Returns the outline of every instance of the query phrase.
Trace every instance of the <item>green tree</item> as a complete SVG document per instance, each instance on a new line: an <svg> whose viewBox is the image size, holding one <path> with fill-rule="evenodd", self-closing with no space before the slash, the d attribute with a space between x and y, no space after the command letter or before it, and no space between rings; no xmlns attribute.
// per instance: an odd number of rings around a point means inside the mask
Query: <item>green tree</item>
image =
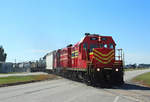
<svg viewBox="0 0 150 102"><path fill-rule="evenodd" d="M7 55L4 51L4 49L1 45L0 47L0 62L5 62L6 60Z"/></svg>
<svg viewBox="0 0 150 102"><path fill-rule="evenodd" d="M0 47L0 72L2 72L2 62L5 62L6 60L7 55L4 51L4 49L1 45Z"/></svg>

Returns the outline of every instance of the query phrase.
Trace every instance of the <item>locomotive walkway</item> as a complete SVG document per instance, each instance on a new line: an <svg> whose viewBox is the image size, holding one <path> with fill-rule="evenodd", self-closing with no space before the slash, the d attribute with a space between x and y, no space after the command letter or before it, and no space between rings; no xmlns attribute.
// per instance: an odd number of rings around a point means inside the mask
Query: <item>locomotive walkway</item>
<svg viewBox="0 0 150 102"><path fill-rule="evenodd" d="M149 102L150 98L150 88L136 85L129 82L130 79L136 76L145 72L150 72L150 68L149 70L133 71L125 72L125 76L126 84L122 87L117 87L110 89L97 88L85 85L85 84L77 82L62 78L60 79L55 80L38 82L34 83L27 84L15 86L6 87L0 88L0 102Z"/></svg>

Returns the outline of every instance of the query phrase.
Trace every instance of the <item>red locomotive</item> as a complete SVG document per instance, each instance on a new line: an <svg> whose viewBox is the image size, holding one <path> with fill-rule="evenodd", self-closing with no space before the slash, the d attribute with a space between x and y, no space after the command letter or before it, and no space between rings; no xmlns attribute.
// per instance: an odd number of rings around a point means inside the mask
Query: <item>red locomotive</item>
<svg viewBox="0 0 150 102"><path fill-rule="evenodd" d="M92 34L86 33L84 38L81 41L74 45L70 45L65 48L57 50L50 54L51 55L53 60L48 60L49 57L46 59L48 63L52 63L48 65L52 68L48 68L48 69L52 69L55 73L60 74L64 76L75 80L79 79L89 84L96 85L94 84L107 85L119 85L124 83L123 78L123 62L122 49L117 50L120 52L118 57L116 54L116 48L115 50L116 45L114 41L111 36L100 36L96 34ZM116 57L117 57L119 58L117 59Z"/></svg>

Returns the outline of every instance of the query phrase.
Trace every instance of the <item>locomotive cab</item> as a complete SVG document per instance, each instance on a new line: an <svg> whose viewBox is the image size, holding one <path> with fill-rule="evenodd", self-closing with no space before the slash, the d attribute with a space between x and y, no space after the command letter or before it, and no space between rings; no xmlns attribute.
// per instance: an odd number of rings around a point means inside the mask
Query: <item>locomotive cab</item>
<svg viewBox="0 0 150 102"><path fill-rule="evenodd" d="M96 67L105 67L106 64L107 68L109 63L110 67L112 67L112 64L114 62L115 56L115 47L116 45L112 38L113 37L107 36L92 35L88 35L80 45L81 49L80 47L80 51L82 54L82 59L87 61L88 62L92 64L93 62L95 66L96 64ZM110 62L110 58L112 59ZM97 61L94 60L97 59ZM112 63L110 63L111 61Z"/></svg>
<svg viewBox="0 0 150 102"><path fill-rule="evenodd" d="M95 83L99 83L98 81L102 81L100 83L104 83L105 82L110 83L114 83L118 82L116 83L120 84L118 83L122 84L123 82L123 63L122 59L118 61L119 60L115 60L115 47L116 45L114 41L111 36L101 36L93 34L91 35L86 35L85 39L83 41L80 46L80 51L82 54L82 60L85 60L87 64L88 75L93 76L89 78L97 82ZM112 81L116 81L117 82L114 82ZM117 66L116 64L117 62ZM103 80L104 79L106 80Z"/></svg>
<svg viewBox="0 0 150 102"><path fill-rule="evenodd" d="M106 36L99 36L99 40L98 40L96 48L95 46L92 45L94 44L90 44L90 53L89 53L91 64L92 64L96 65L92 67L99 68L106 68L104 67L108 68L108 67L112 68L113 66L113 64L115 60L115 45L116 45L113 40L112 37Z"/></svg>

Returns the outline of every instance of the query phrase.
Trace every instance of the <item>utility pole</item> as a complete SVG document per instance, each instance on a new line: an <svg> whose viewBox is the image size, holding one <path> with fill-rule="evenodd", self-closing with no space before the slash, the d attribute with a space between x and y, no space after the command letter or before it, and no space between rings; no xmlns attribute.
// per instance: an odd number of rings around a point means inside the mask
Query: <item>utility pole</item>
<svg viewBox="0 0 150 102"><path fill-rule="evenodd" d="M15 69L16 67L16 58L15 60Z"/></svg>

